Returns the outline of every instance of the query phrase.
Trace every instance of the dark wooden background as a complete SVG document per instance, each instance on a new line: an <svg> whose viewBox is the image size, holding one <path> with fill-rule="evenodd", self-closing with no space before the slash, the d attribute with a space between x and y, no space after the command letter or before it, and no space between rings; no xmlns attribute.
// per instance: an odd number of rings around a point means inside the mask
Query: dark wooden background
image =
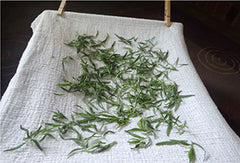
<svg viewBox="0 0 240 163"><path fill-rule="evenodd" d="M184 33L185 39L189 52L189 54L196 69L207 89L210 95L216 104L218 108L229 124L238 135L240 135L240 58L239 29L240 25L239 10L239 2L172 2L172 21L184 23ZM2 21L1 40L1 95L3 95L7 87L10 80L14 75L20 59L25 48L32 34L30 26L31 22L45 9L57 10L60 2L48 2L1 2L1 23ZM99 2L77 2L67 2L66 10L78 12L120 16L160 20L163 20L163 2Z"/></svg>

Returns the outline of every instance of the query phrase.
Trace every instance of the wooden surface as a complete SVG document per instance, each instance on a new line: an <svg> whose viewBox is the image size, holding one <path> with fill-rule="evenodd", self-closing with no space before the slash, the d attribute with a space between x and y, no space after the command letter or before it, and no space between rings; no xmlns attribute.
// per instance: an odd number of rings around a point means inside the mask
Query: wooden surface
<svg viewBox="0 0 240 163"><path fill-rule="evenodd" d="M62 14L64 10L64 8L66 4L66 0L62 0L58 9L58 10L57 14L59 15L63 15Z"/></svg>
<svg viewBox="0 0 240 163"><path fill-rule="evenodd" d="M170 0L165 0L165 7L164 10L165 10L164 14L165 12L164 19L166 22L166 26L170 27L171 23L171 4Z"/></svg>
<svg viewBox="0 0 240 163"><path fill-rule="evenodd" d="M218 108L229 124L239 136L240 134L240 61L240 46L236 42L232 41L230 37L226 37L220 33L214 28L197 19L188 13L183 11L181 6L188 8L189 2L174 2L171 6L171 22L180 22L184 24L184 34L190 57L196 69L207 89L210 95L216 104ZM2 43L1 54L1 94L2 96L7 87L10 80L15 73L22 54L32 34L32 31L30 27L32 21L45 9L58 10L60 2L7 2L6 1L2 3L2 35L1 39ZM164 2L77 2L67 2L65 10L79 12L130 17L150 19L160 20L164 20ZM207 19L207 17L201 17L201 19Z"/></svg>
<svg viewBox="0 0 240 163"><path fill-rule="evenodd" d="M205 24L209 27L212 28L220 33L225 36L237 43L240 44L240 1L231 2L227 1L215 2L204 2L200 2L178 3L177 6L183 12L184 12L189 15L193 16L198 20Z"/></svg>

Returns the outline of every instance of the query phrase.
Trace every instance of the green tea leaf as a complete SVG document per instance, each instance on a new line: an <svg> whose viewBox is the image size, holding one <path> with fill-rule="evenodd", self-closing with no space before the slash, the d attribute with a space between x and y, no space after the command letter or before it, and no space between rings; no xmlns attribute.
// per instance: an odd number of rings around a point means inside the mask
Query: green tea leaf
<svg viewBox="0 0 240 163"><path fill-rule="evenodd" d="M128 131L124 131L126 132L130 135L137 138L142 139L144 139L144 137L138 135Z"/></svg>
<svg viewBox="0 0 240 163"><path fill-rule="evenodd" d="M82 151L82 148L76 148L74 149L68 153L68 156L70 156L77 151Z"/></svg>
<svg viewBox="0 0 240 163"><path fill-rule="evenodd" d="M4 152L11 151L21 148L25 143L26 145L26 142L23 143L15 147L8 149L4 150Z"/></svg>
<svg viewBox="0 0 240 163"><path fill-rule="evenodd" d="M116 144L118 143L115 141L111 143L103 146L100 146L100 149L96 151L99 153L107 150Z"/></svg>
<svg viewBox="0 0 240 163"><path fill-rule="evenodd" d="M167 136L169 136L171 131L173 127L172 126L172 113L170 111L168 122L167 132Z"/></svg>
<svg viewBox="0 0 240 163"><path fill-rule="evenodd" d="M38 148L39 150L43 151L43 150L39 143L37 143L39 142L33 139L32 141L33 141Z"/></svg>
<svg viewBox="0 0 240 163"><path fill-rule="evenodd" d="M192 144L191 147L189 151L188 150L188 154L189 162L191 163L195 161L195 152Z"/></svg>
<svg viewBox="0 0 240 163"><path fill-rule="evenodd" d="M190 144L186 142L188 141L186 140L176 140L172 139L169 141L165 141L157 143L155 144L158 145L176 145L177 144L181 145L190 146Z"/></svg>

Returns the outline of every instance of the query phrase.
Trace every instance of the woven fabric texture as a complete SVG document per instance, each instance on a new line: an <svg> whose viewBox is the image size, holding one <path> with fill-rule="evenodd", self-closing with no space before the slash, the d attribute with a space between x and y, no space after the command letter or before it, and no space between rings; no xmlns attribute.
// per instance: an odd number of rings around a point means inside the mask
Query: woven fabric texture
<svg viewBox="0 0 240 163"><path fill-rule="evenodd" d="M87 14L68 12L64 12L63 16L58 16L56 11L43 11L34 21L31 26L33 31L33 35L30 40L22 56L16 73L10 82L8 87L2 98L0 105L0 162L49 162L53 163L68 162L139 162L189 162L185 148L180 146L157 146L153 145L147 149L133 150L127 141L131 137L122 130L106 138L111 141L115 140L119 143L114 146L108 151L96 154L92 154L80 152L68 158L66 154L76 147L75 143L68 141L63 141L59 138L56 140L48 139L41 144L45 150L45 154L38 150L34 145L30 143L17 150L9 152L3 152L3 150L20 144L25 134L19 127L21 125L31 130L38 128L42 121L47 122L51 121L52 111L58 110L69 116L73 110L73 105L82 103L82 99L78 96L74 94L64 92L55 85L62 81L62 66L61 59L67 55L77 53L74 49L63 45L64 41L74 39L77 33L82 34L95 34L99 30L99 37L104 38L108 32L111 41L117 38L110 37L116 34L129 38L135 35L140 40L145 40L154 37L156 37L157 47L165 51L169 50L169 62L173 63L178 57L180 63L185 63L189 65L180 68L178 72L170 73L170 78L175 80L183 94L194 94L195 96L184 100L177 113L181 118L181 120L186 120L189 127L188 131L182 135L176 134L174 130L170 136L166 136L165 128L161 129L159 137L154 143L171 139L177 139L190 140L201 144L207 152L208 157L206 162L240 162L240 138L234 133L220 113L208 93L197 73L189 57L183 35L183 25L180 23L172 23L171 27L166 27L164 21L159 21ZM204 156L203 151L196 147L196 162L203 162ZM67 66L73 74L79 73L78 65L73 64ZM53 93L64 93L64 96L57 96Z"/></svg>

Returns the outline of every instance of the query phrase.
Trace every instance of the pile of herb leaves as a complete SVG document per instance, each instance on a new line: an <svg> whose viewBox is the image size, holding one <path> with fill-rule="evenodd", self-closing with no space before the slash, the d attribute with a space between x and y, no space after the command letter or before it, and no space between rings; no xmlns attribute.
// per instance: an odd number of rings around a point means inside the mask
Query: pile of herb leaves
<svg viewBox="0 0 240 163"><path fill-rule="evenodd" d="M172 129L176 129L179 134L183 134L187 127L186 122L180 121L180 116L176 116L176 112L184 98L190 97L193 95L182 95L176 83L168 78L171 71L176 71L184 64L178 64L178 58L173 65L168 62L168 53L156 48L154 38L143 41L138 41L138 38L134 37L127 39L116 34L114 36L117 40L107 47L106 46L110 36L108 34L104 40L97 39L98 33L95 35L78 35L75 40L64 44L76 49L76 55L62 58L62 69L66 73L66 66L69 62L80 62L81 66L81 74L77 76L72 77L72 80L63 79L57 86L69 93L79 92L84 96L83 100L86 105L75 105L79 110L72 113L71 118L67 118L61 111L54 112L51 123L43 123L36 131L30 132L27 128L19 127L27 133L23 143L15 147L4 151L9 151L17 149L21 147L28 142L33 142L43 152L43 148L39 144L47 137L54 138L53 133L57 132L61 139L75 142L78 147L69 152L69 156L79 151L92 153L101 152L109 149L117 143L116 141L108 142L105 137L108 134L114 134L115 132L105 128L110 124L116 124L118 128L122 128L129 124L133 118L140 118L135 127L124 131L132 137L127 143L132 144L132 149L146 148L152 145L152 140L157 138L160 126L166 126L166 133L168 137L171 133ZM156 143L157 146L164 145L180 145L189 147L188 156L190 162L194 162L195 158L194 144L204 150L199 144L193 142L189 143L185 140L177 140L171 139L167 141ZM124 52L119 53L114 49L117 44L122 47Z"/></svg>

